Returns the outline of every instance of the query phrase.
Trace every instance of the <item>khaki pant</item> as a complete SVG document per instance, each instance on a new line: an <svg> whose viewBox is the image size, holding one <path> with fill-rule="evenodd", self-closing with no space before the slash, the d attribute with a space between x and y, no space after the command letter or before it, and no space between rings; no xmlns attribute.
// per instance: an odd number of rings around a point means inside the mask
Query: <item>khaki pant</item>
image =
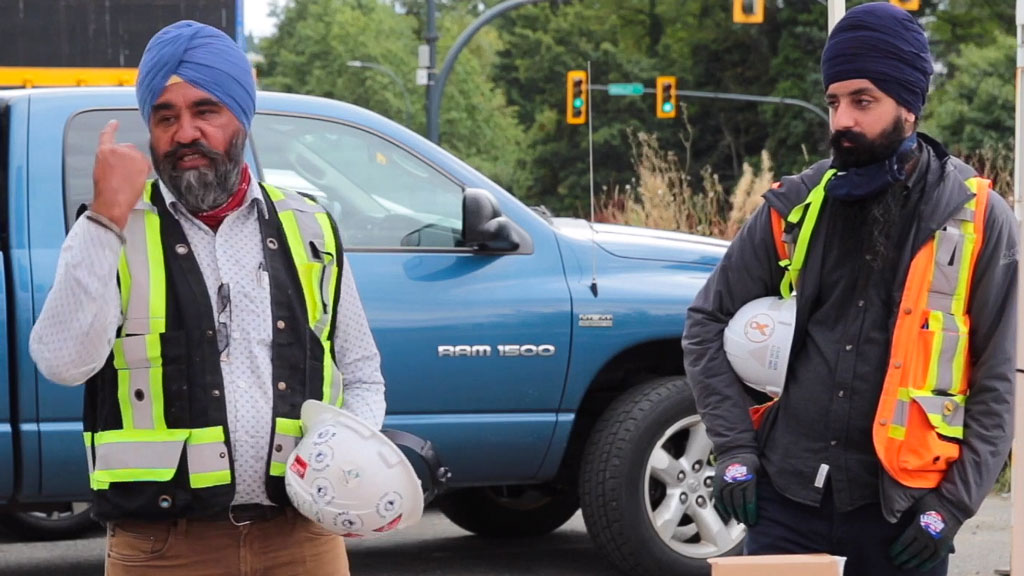
<svg viewBox="0 0 1024 576"><path fill-rule="evenodd" d="M260 520L239 526L230 521L184 520L165 522L119 521L108 524L107 535L106 576L350 576L348 561L343 539L325 530L289 508L287 514L268 520Z"/></svg>

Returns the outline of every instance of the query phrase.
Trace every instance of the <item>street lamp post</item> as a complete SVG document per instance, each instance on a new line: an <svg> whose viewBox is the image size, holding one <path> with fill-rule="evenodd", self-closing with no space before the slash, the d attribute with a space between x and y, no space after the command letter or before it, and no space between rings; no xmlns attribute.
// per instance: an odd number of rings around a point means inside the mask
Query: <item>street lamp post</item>
<svg viewBox="0 0 1024 576"><path fill-rule="evenodd" d="M397 84L403 95L405 107L405 126L411 128L411 106L408 93L404 85L392 69L386 66L376 63L357 60L351 60L346 63L348 67L361 68L368 68L378 70L386 74L391 77L393 81Z"/></svg>

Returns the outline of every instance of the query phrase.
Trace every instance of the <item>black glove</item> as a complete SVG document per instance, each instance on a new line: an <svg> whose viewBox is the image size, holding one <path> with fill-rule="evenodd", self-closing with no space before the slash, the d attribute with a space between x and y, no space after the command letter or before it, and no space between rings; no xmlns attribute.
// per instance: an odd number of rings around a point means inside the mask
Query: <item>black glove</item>
<svg viewBox="0 0 1024 576"><path fill-rule="evenodd" d="M734 518L745 525L755 525L757 520L756 487L756 476L759 469L759 458L753 454L740 454L734 456L722 458L716 462L716 473L714 481L714 504L716 509L725 521Z"/></svg>
<svg viewBox="0 0 1024 576"><path fill-rule="evenodd" d="M923 497L914 507L915 519L890 549L890 555L895 565L904 570L916 568L926 572L950 553L954 538L962 523L949 513L938 497L932 492Z"/></svg>

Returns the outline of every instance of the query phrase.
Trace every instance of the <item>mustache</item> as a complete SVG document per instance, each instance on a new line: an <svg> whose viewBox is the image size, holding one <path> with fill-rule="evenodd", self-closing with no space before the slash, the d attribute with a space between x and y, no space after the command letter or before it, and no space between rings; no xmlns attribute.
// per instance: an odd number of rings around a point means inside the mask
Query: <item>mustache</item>
<svg viewBox="0 0 1024 576"><path fill-rule="evenodd" d="M858 149L863 149L866 147L871 146L872 142L865 134L851 130L837 130L831 135L830 142L833 148L838 148L845 143L853 146Z"/></svg>
<svg viewBox="0 0 1024 576"><path fill-rule="evenodd" d="M185 144L177 144L162 156L162 163L166 163L167 166L173 166L178 159L189 154L200 154L215 162L223 160L226 156L202 142L203 141L197 141Z"/></svg>

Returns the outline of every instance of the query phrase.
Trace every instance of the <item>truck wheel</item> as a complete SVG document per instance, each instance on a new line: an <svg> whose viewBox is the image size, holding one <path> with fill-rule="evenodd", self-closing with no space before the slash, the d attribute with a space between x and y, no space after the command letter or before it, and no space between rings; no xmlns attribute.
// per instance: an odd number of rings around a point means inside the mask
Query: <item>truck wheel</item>
<svg viewBox="0 0 1024 576"><path fill-rule="evenodd" d="M506 537L521 538L542 536L555 530L571 519L579 508L579 500L574 490L560 489L547 485L525 485L521 486L499 486L461 489L444 495L438 502L439 509L452 522L465 530L484 537Z"/></svg>
<svg viewBox="0 0 1024 576"><path fill-rule="evenodd" d="M712 493L714 470L710 460L712 446L697 412L691 389L682 376L655 378L626 392L614 401L599 419L585 446L580 477L580 501L587 529L598 549L624 573L638 576L693 575L711 573L707 558L740 553L746 529L734 521L725 523L713 508Z"/></svg>
<svg viewBox="0 0 1024 576"><path fill-rule="evenodd" d="M0 514L0 526L19 539L32 540L47 540L72 539L100 526L91 516L91 502L74 502L72 503L54 504L32 511L22 511Z"/></svg>

